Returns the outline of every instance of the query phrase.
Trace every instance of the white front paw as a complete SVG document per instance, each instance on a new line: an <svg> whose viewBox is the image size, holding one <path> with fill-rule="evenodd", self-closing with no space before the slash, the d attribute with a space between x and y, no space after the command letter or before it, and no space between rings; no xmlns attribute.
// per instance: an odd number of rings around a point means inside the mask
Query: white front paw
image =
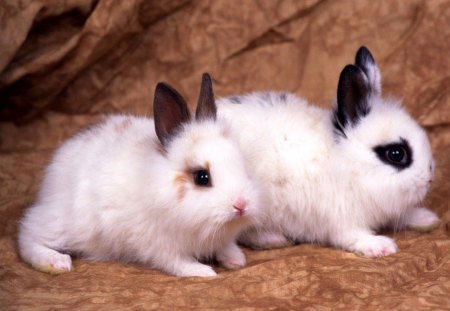
<svg viewBox="0 0 450 311"><path fill-rule="evenodd" d="M439 225L440 221L437 215L433 212L425 208L411 208L406 216L406 221L409 228L419 231L424 232L428 232L434 229Z"/></svg>
<svg viewBox="0 0 450 311"><path fill-rule="evenodd" d="M175 275L187 277L204 277L217 276L217 274L210 266L199 263L187 263L172 273Z"/></svg>
<svg viewBox="0 0 450 311"><path fill-rule="evenodd" d="M356 253L368 257L381 257L396 253L397 251L397 247L394 241L388 237L382 236L367 235L358 239L354 246L352 250Z"/></svg>
<svg viewBox="0 0 450 311"><path fill-rule="evenodd" d="M287 239L283 234L278 232L264 231L250 231L245 233L239 238L239 242L254 249L270 249L287 247L293 245L293 242Z"/></svg>
<svg viewBox="0 0 450 311"><path fill-rule="evenodd" d="M203 277L216 276L217 274L210 266L206 265L199 265L194 268L190 270L188 276L196 276Z"/></svg>
<svg viewBox="0 0 450 311"><path fill-rule="evenodd" d="M246 259L244 253L239 248L237 245L234 244L222 250L216 254L216 258L225 268L234 270L245 266L246 262Z"/></svg>
<svg viewBox="0 0 450 311"><path fill-rule="evenodd" d="M51 274L59 274L71 271L72 269L72 261L70 255L64 254L59 253L53 250L49 255L46 262L39 264L32 264L36 269L43 272Z"/></svg>

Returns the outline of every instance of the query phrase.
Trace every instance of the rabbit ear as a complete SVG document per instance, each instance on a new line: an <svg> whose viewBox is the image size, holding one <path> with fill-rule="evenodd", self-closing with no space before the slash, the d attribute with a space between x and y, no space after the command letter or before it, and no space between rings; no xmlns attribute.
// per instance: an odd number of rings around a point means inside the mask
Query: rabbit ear
<svg viewBox="0 0 450 311"><path fill-rule="evenodd" d="M177 128L183 123L190 121L190 113L186 103L182 96L177 91L167 84L161 82L156 86L153 107L155 123L155 128L157 136L162 145L165 147L175 133Z"/></svg>
<svg viewBox="0 0 450 311"><path fill-rule="evenodd" d="M341 73L339 80L337 94L337 107L334 112L334 126L345 135L344 130L347 126L354 126L363 117L368 114L370 110L369 101L369 85L366 77L363 71L359 68L353 65L347 65Z"/></svg>
<svg viewBox="0 0 450 311"><path fill-rule="evenodd" d="M355 65L362 69L368 79L370 91L373 95L381 95L381 77L379 69L370 51L364 46L361 46L358 50L355 57Z"/></svg>
<svg viewBox="0 0 450 311"><path fill-rule="evenodd" d="M202 77L202 81L201 86L196 112L196 120L206 120L204 119L216 120L216 107L213 90L212 85L211 77L208 73L204 73Z"/></svg>

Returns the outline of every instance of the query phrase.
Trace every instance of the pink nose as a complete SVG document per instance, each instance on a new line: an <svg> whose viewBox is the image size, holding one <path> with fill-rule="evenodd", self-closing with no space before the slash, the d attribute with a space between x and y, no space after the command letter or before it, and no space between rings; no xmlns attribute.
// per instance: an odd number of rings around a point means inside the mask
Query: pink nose
<svg viewBox="0 0 450 311"><path fill-rule="evenodd" d="M234 204L233 203L233 208L241 214L242 214L246 207L247 203L245 199L241 197L238 197Z"/></svg>

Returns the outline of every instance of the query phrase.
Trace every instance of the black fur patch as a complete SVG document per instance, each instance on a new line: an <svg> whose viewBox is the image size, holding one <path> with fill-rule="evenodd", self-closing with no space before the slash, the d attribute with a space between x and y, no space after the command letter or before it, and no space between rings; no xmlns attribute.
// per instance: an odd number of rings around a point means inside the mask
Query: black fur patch
<svg viewBox="0 0 450 311"><path fill-rule="evenodd" d="M408 141L403 138L400 138L400 142L394 142L389 144L376 146L373 149L379 159L384 163L394 167L399 171L404 169L410 167L413 162L413 153Z"/></svg>
<svg viewBox="0 0 450 311"><path fill-rule="evenodd" d="M237 96L232 96L228 98L231 103L236 104L241 104L242 102L241 97Z"/></svg>
<svg viewBox="0 0 450 311"><path fill-rule="evenodd" d="M344 130L348 126L353 126L357 124L361 118L362 118L370 112L370 108L368 100L369 98L369 85L364 73L361 69L353 65L347 65L341 73L339 80L337 94L337 107L334 112L334 118L333 123L337 131L341 132L345 136Z"/></svg>
<svg viewBox="0 0 450 311"><path fill-rule="evenodd" d="M334 132L335 134L345 138L347 138L343 125L340 122L338 116L337 107L333 112L332 121L334 128Z"/></svg>
<svg viewBox="0 0 450 311"><path fill-rule="evenodd" d="M280 101L284 101L282 102L286 101L287 97L288 94L284 92L278 94Z"/></svg>
<svg viewBox="0 0 450 311"><path fill-rule="evenodd" d="M371 76L369 71L368 66L376 66L375 60L374 58L368 49L364 46L363 46L358 49L358 50L355 57L355 65L363 70L367 77Z"/></svg>

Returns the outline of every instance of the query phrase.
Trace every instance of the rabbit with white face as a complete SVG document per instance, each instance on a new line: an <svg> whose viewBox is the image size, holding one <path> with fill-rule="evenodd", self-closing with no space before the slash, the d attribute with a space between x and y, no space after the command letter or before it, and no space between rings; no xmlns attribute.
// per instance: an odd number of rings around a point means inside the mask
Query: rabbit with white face
<svg viewBox="0 0 450 311"><path fill-rule="evenodd" d="M397 252L397 246L391 238L374 234L378 228L390 225L396 230L407 227L430 229L436 226L439 220L436 214L420 206L427 192L434 170L434 163L429 142L425 132L401 107L398 101L381 97L380 73L370 52L364 46L357 51L355 65L347 65L341 73L338 85L336 109L329 111L313 106L289 93L256 93L218 100L218 117L230 120L233 127L240 129L240 141L249 166L263 183L263 187L269 196L260 224L247 231L240 239L243 243L256 248L269 248L289 245L291 241L329 244L353 252L372 257L384 256Z"/></svg>
<svg viewBox="0 0 450 311"><path fill-rule="evenodd" d="M72 270L71 254L78 254L85 258L95 260L116 260L141 263L178 276L215 276L215 272L210 266L202 264L197 260L214 255L225 268L234 269L245 265L245 258L235 241L239 233L252 222L257 212L259 198L256 185L247 174L243 159L232 131L226 122L216 121L216 109L210 76L204 74L195 119L191 120L188 108L183 98L174 89L163 83L157 84L154 100L154 114L155 120L129 116L111 116L103 123L68 140L56 153L46 171L37 202L27 210L20 224L19 247L22 258L40 270L54 274Z"/></svg>

